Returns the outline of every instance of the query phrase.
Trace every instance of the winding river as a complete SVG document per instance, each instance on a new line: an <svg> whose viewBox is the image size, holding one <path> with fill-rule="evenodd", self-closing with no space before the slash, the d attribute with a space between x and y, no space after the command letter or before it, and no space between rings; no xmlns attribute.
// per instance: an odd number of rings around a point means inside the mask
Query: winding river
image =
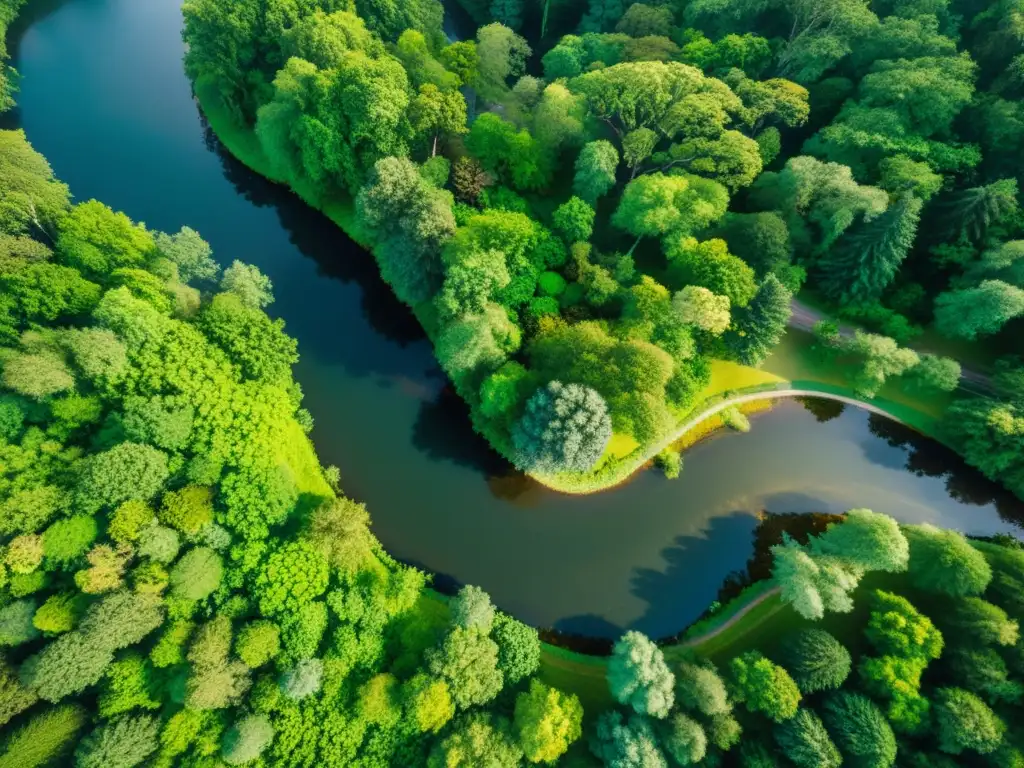
<svg viewBox="0 0 1024 768"><path fill-rule="evenodd" d="M908 522L928 521L978 534L1019 531L1024 510L942 448L876 416L818 402L813 411L792 400L757 418L751 433L718 436L687 452L683 477L673 482L648 471L617 490L584 498L551 494L516 473L472 433L463 404L451 393L417 324L378 278L372 259L325 219L285 191L258 178L225 154L204 126L181 67L180 0L41 0L30 8L12 43L22 79L21 106L6 122L20 125L80 201L95 197L154 228L172 232L186 224L200 230L224 264L236 258L254 263L273 279L277 301L270 308L299 340L302 359L296 371L317 424L312 435L323 462L341 467L343 488L370 506L376 533L393 555L441 574L439 580L477 583L490 592L498 605L532 624L608 638L631 626L654 636L672 634L701 614L728 573L742 567L750 554L757 512L839 512L855 505L873 508Z"/></svg>

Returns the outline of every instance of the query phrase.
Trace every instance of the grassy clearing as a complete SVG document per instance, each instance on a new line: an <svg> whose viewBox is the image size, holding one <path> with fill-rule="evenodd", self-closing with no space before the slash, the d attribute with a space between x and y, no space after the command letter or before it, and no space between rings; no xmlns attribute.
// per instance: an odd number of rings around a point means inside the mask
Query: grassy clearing
<svg viewBox="0 0 1024 768"><path fill-rule="evenodd" d="M711 436L720 430L727 429L724 412L719 412L704 420L681 436L679 440L672 444L672 448L682 452L692 447L699 442ZM756 401L740 403L736 407L739 412L745 415L751 415L770 410L773 406L773 400L758 400Z"/></svg>

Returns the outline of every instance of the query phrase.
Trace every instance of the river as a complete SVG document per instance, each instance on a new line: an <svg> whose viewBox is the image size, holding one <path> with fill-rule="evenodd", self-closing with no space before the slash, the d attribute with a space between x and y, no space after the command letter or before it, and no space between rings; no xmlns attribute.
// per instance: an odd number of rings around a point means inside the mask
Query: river
<svg viewBox="0 0 1024 768"><path fill-rule="evenodd" d="M633 627L655 636L672 634L701 614L727 574L742 567L750 554L757 512L837 512L856 506L873 508L908 522L928 521L977 534L1018 531L1024 510L942 448L851 407L824 423L795 401L756 417L751 433L717 436L686 453L683 477L672 482L650 471L612 492L580 498L552 494L517 474L471 431L465 407L450 391L416 322L378 278L373 260L323 217L225 155L202 121L182 69L180 0L73 0L48 6L42 0L12 41L16 65L23 75L19 109L6 122L19 124L80 201L95 197L156 229L174 231L186 224L202 232L223 264L238 258L255 264L272 278L277 299L269 311L284 319L303 356L295 371L316 421L313 438L323 463L338 465L346 493L369 504L376 533L392 555L441 574L440 580L480 584L500 606L528 623L607 638Z"/></svg>

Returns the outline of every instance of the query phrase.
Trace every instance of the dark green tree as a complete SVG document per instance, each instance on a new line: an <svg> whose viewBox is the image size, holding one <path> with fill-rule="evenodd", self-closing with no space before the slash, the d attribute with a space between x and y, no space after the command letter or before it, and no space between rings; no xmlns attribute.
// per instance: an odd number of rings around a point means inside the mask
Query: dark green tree
<svg viewBox="0 0 1024 768"><path fill-rule="evenodd" d="M849 675L852 663L849 651L833 636L824 630L816 629L805 629L788 638L782 645L782 662L804 694L809 694L840 687Z"/></svg>
<svg viewBox="0 0 1024 768"><path fill-rule="evenodd" d="M914 242L922 204L921 200L910 194L904 194L882 214L849 229L818 264L819 283L826 296L837 303L845 304L877 300L892 281Z"/></svg>
<svg viewBox="0 0 1024 768"><path fill-rule="evenodd" d="M809 709L801 708L794 717L774 726L774 736L777 744L787 758L800 768L837 768L843 762L839 752L818 716Z"/></svg>
<svg viewBox="0 0 1024 768"><path fill-rule="evenodd" d="M889 768L895 763L897 751L895 736L882 711L867 697L858 693L843 691L831 694L824 703L823 719L829 733L846 761L858 768Z"/></svg>
<svg viewBox="0 0 1024 768"><path fill-rule="evenodd" d="M791 293L774 274L767 274L749 305L738 309L733 316L733 327L724 337L725 344L742 364L750 366L759 366L768 356L784 335L791 313Z"/></svg>

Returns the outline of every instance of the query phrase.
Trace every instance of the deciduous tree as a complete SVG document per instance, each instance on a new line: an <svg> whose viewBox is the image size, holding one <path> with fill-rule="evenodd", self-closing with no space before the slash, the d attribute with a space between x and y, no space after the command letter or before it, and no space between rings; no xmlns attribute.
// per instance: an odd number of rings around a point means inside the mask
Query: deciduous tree
<svg viewBox="0 0 1024 768"><path fill-rule="evenodd" d="M545 387L537 390L527 403L526 411L513 430L513 442L516 448L516 462L524 469L540 473L571 472L585 472L591 469L601 457L611 437L611 422L605 402L596 391L580 385L552 381Z"/></svg>
<svg viewBox="0 0 1024 768"><path fill-rule="evenodd" d="M664 660L661 650L646 636L636 631L631 631L624 634L614 645L607 672L609 685L614 698L621 703L626 704L639 714L662 718L667 716L674 702L674 688L675 680Z"/></svg>

